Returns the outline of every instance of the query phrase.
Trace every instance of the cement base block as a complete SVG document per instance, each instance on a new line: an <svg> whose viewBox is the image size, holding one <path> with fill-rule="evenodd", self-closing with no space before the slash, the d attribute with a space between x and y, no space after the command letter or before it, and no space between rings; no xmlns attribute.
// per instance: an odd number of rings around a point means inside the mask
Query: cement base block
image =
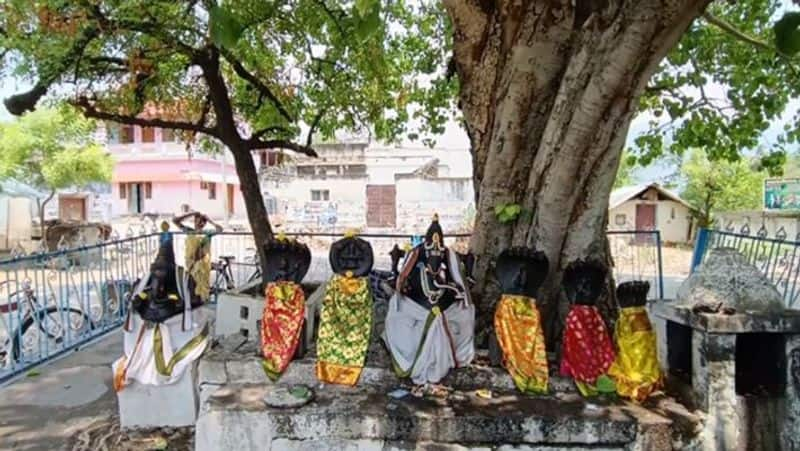
<svg viewBox="0 0 800 451"><path fill-rule="evenodd" d="M225 292L218 295L215 335L221 336L242 335L252 340L257 340L259 335L257 325L257 321L261 320L264 307L264 298L243 294L229 292Z"/></svg>
<svg viewBox="0 0 800 451"><path fill-rule="evenodd" d="M238 451L259 450L378 450L397 449L490 450L602 450L656 451L673 449L674 441L684 433L676 430L676 417L666 412L675 405L666 397L650 408L624 403L602 406L592 405L576 394L539 397L530 397L511 392L498 393L491 399L483 399L470 392L454 392L446 398L417 398L410 395L402 399L391 399L385 391L362 387L317 386L313 403L302 407L282 409L267 407L262 400L269 387L264 384L227 384L216 389L203 404L196 426L196 451L234 449ZM677 413L680 418L689 418L688 412Z"/></svg>
<svg viewBox="0 0 800 451"><path fill-rule="evenodd" d="M123 428L176 427L190 426L194 424L197 417L199 399L196 389L197 363L187 372L174 384L157 386L153 385L146 385L134 382L127 386L117 394L121 426Z"/></svg>

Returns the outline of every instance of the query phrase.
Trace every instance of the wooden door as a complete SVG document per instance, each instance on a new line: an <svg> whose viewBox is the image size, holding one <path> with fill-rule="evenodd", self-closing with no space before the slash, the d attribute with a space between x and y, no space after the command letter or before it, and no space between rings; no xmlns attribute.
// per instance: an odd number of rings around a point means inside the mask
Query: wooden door
<svg viewBox="0 0 800 451"><path fill-rule="evenodd" d="M367 227L391 228L396 227L396 192L395 185L367 185Z"/></svg>
<svg viewBox="0 0 800 451"><path fill-rule="evenodd" d="M59 197L59 216L62 221L78 222L82 222L86 221L86 202L85 198L71 197Z"/></svg>
<svg viewBox="0 0 800 451"><path fill-rule="evenodd" d="M226 199L227 199L226 203L227 215L232 216L235 212L235 193L233 184L227 184L227 195Z"/></svg>
<svg viewBox="0 0 800 451"><path fill-rule="evenodd" d="M649 231L657 229L656 218L656 204L636 204L636 231ZM637 242L644 244L652 243L655 240L651 234L637 234Z"/></svg>

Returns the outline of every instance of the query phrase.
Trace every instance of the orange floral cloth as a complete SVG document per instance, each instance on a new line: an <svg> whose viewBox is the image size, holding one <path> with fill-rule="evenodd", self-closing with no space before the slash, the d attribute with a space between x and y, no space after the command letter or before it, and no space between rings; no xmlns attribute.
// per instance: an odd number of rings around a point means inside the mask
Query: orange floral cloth
<svg viewBox="0 0 800 451"><path fill-rule="evenodd" d="M265 291L266 301L262 319L261 342L262 354L264 358L263 367L268 377L273 380L277 380L284 371L292 359L299 343L305 312L305 297L301 286L293 282L288 281L270 282Z"/></svg>
<svg viewBox="0 0 800 451"><path fill-rule="evenodd" d="M562 375L573 377L580 389L584 384L593 386L599 377L605 375L615 358L613 346L604 322L596 307L584 305L573 305L566 319L566 326L563 339L562 358L560 371Z"/></svg>
<svg viewBox="0 0 800 451"><path fill-rule="evenodd" d="M543 393L547 391L548 385L548 367L543 330L541 326L541 318L534 299L525 296L503 294L497 306L494 318L494 324L498 342L502 350L504 365L509 372L517 387L520 391L530 393Z"/></svg>
<svg viewBox="0 0 800 451"><path fill-rule="evenodd" d="M618 394L631 399L636 402L640 402L647 398L652 392L661 387L663 379L658 360L656 343L657 339L646 311L645 307L628 307L621 309L615 332L615 340L619 351L614 362L609 371L609 375L615 380Z"/></svg>

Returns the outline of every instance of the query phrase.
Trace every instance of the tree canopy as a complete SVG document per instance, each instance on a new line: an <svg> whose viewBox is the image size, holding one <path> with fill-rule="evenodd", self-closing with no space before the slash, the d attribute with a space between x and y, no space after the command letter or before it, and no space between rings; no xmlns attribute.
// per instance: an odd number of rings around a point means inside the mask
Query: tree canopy
<svg viewBox="0 0 800 451"><path fill-rule="evenodd" d="M659 71L650 81L640 102L640 110L650 118L649 127L635 141L634 152L641 164L646 164L666 153L682 154L694 148L703 148L710 159L736 161L744 151L756 149L771 126L782 119L787 119L783 128L775 131L774 146L762 155L764 167L779 168L800 137L800 112L790 110L792 100L800 98L800 59L797 54L799 12L779 13L783 3L778 0L752 0L744 2L712 2L702 16L697 19L662 63Z"/></svg>
<svg viewBox="0 0 800 451"><path fill-rule="evenodd" d="M250 149L281 147L312 155L312 136L315 132L328 139L341 129L369 132L378 139L392 139L408 130L409 114L414 112L429 131L441 131L446 118L442 113L453 97L454 84L443 79L419 80L415 75L441 73L452 40L441 15L431 6L412 7L401 1L359 0L355 2L312 0L282 1L227 0L223 2L155 0L5 2L0 20L0 52L5 55L1 73L30 79L36 85L31 91L5 101L12 114L31 109L44 92L69 99L90 117L172 128L218 139L223 137L221 114L233 115ZM227 96L225 108L217 110L215 97ZM425 108L408 109L415 104Z"/></svg>
<svg viewBox="0 0 800 451"><path fill-rule="evenodd" d="M58 108L42 108L24 115L13 122L0 124L0 179L13 179L30 185L41 191L49 193L44 199L38 199L40 224L43 238L45 235L44 211L47 204L53 197L57 190L75 187L82 188L92 183L109 182L113 171L113 161L106 149L93 139L97 130L96 122L86 118L73 108L63 106Z"/></svg>
<svg viewBox="0 0 800 451"><path fill-rule="evenodd" d="M707 153L701 149L692 149L688 153L680 171L684 184L682 197L695 208L695 214L700 227L708 227L714 222L714 213L747 210L759 210L762 206L762 200L763 182L767 176L766 172L757 169L758 161L743 159L732 161L723 160L714 162L710 160Z"/></svg>
<svg viewBox="0 0 800 451"><path fill-rule="evenodd" d="M11 178L25 183L47 192L72 187L83 187L94 182L110 182L113 166L113 161L104 148L93 140L97 127L95 122L87 119L72 108L51 109L41 109L24 115L16 121L0 124L0 178Z"/></svg>

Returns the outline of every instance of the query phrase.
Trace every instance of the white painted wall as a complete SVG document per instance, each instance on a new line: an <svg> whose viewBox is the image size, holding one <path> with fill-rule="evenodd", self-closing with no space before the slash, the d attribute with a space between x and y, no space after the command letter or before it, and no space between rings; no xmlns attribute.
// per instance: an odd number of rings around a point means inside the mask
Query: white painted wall
<svg viewBox="0 0 800 451"><path fill-rule="evenodd" d="M310 178L297 178L281 183L267 183L263 185L264 194L276 197L278 210L276 217L280 219L286 230L308 229L318 227L322 230L352 227L363 227L366 222L366 193L367 177L352 178L337 177L324 179ZM312 201L312 190L329 190L329 201ZM328 222L329 217L335 217L335 223Z"/></svg>
<svg viewBox="0 0 800 451"><path fill-rule="evenodd" d="M719 226L723 231L729 227L733 227L733 232L740 233L744 225L749 225L751 235L755 235L763 225L767 232L768 237L775 237L782 227L787 239L793 241L797 240L800 233L800 214L789 212L741 211L743 212L725 212L716 214L714 218L716 222L715 226Z"/></svg>
<svg viewBox="0 0 800 451"><path fill-rule="evenodd" d="M644 200L632 199L609 211L609 230L636 230L636 204L651 204L656 205L656 227L661 233L661 240L665 242L684 243L690 241L689 234L691 223L691 213L685 205L671 200L650 201ZM624 224L618 224L618 215L624 215Z"/></svg>
<svg viewBox="0 0 800 451"><path fill-rule="evenodd" d="M471 178L452 178L434 179L412 178L400 178L396 180L397 200L397 225L400 230L411 232L424 232L431 220L434 213L438 214L441 226L445 232L457 232L471 228L474 217L474 192Z"/></svg>

